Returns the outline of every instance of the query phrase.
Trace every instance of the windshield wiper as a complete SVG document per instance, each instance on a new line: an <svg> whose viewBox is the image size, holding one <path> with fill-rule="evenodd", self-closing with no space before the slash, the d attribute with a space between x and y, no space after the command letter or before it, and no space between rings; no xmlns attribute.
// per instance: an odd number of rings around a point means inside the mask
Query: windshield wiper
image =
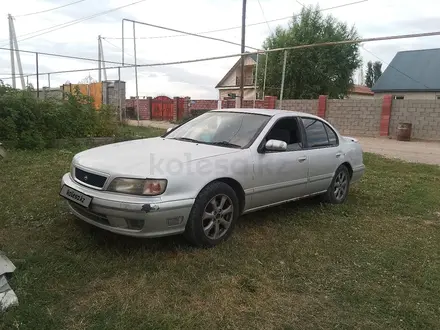
<svg viewBox="0 0 440 330"><path fill-rule="evenodd" d="M227 141L221 141L217 142L211 142L207 144L213 145L229 147L236 148L241 148L241 146L236 144L231 143Z"/></svg>
<svg viewBox="0 0 440 330"><path fill-rule="evenodd" d="M171 138L173 139L181 141L184 141L198 143L203 143L203 141L200 141L195 139L183 137L178 137L180 138Z"/></svg>

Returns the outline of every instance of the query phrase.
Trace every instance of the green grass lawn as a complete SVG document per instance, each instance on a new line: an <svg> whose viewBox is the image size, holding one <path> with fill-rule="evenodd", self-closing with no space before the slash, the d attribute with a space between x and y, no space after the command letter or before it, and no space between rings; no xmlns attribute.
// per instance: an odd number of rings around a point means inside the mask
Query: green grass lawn
<svg viewBox="0 0 440 330"><path fill-rule="evenodd" d="M140 137L145 138L152 137L163 134L166 130L158 128L152 127L132 126L126 125L122 125L118 127L118 132L120 136L134 137L138 138Z"/></svg>
<svg viewBox="0 0 440 330"><path fill-rule="evenodd" d="M17 267L11 284L18 296L20 305L0 316L0 329L310 329L440 329L440 167L403 163L365 154L367 172L361 182L353 186L347 203L340 206L322 205L315 199L292 203L248 215L241 218L235 232L229 241L213 249L191 249L180 236L151 240L126 238L107 233L76 221L68 212L64 201L58 196L60 178L68 170L71 158L79 149L55 150L41 152L13 151L0 164L0 250L4 250Z"/></svg>

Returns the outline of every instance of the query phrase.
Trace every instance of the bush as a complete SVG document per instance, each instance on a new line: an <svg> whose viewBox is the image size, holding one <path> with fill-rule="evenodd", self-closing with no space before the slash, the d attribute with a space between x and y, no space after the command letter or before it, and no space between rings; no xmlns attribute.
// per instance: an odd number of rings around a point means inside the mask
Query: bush
<svg viewBox="0 0 440 330"><path fill-rule="evenodd" d="M56 139L65 139L91 137L112 136L116 134L118 128L114 108L104 104L98 111L94 107L92 98L81 94L77 88L73 94L67 94L64 101L50 100L39 100L29 91L17 90L1 84L0 89L0 141L9 142L11 146L23 149L39 149L53 146Z"/></svg>

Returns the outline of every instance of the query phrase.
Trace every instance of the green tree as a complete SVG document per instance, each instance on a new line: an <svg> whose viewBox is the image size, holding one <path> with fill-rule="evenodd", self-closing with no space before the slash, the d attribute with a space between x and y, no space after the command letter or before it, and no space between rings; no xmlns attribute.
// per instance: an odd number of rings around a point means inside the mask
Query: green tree
<svg viewBox="0 0 440 330"><path fill-rule="evenodd" d="M373 86L374 82L374 78L373 65L371 61L370 60L367 64L367 70L365 78L365 82L366 86L370 88Z"/></svg>
<svg viewBox="0 0 440 330"><path fill-rule="evenodd" d="M379 78L382 74L382 63L379 61L377 61L373 63L373 75L374 83L376 83Z"/></svg>
<svg viewBox="0 0 440 330"><path fill-rule="evenodd" d="M306 99L312 99L324 94L332 98L341 98L346 95L353 83L352 78L353 72L361 65L358 44L345 45L315 47L288 51L287 56L283 98ZM263 45L263 49L269 49L351 39L357 39L358 35L354 27L349 28L345 23L339 21L331 15L324 16L320 11L318 6L304 7L299 15L295 15L287 28L278 27L273 34L266 39ZM283 51L269 53L267 61L267 73L265 95L280 95L283 60L284 56ZM260 56L258 84L262 88L265 65L265 56Z"/></svg>

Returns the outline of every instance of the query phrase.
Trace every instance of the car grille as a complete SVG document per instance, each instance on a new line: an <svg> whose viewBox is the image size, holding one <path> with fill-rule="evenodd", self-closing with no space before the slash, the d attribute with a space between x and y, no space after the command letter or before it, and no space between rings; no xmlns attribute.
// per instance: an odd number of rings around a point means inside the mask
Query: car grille
<svg viewBox="0 0 440 330"><path fill-rule="evenodd" d="M93 186L98 188L102 188L104 185L107 179L105 176L103 176L95 174L82 170L78 168L75 168L75 177L80 181L88 185Z"/></svg>

